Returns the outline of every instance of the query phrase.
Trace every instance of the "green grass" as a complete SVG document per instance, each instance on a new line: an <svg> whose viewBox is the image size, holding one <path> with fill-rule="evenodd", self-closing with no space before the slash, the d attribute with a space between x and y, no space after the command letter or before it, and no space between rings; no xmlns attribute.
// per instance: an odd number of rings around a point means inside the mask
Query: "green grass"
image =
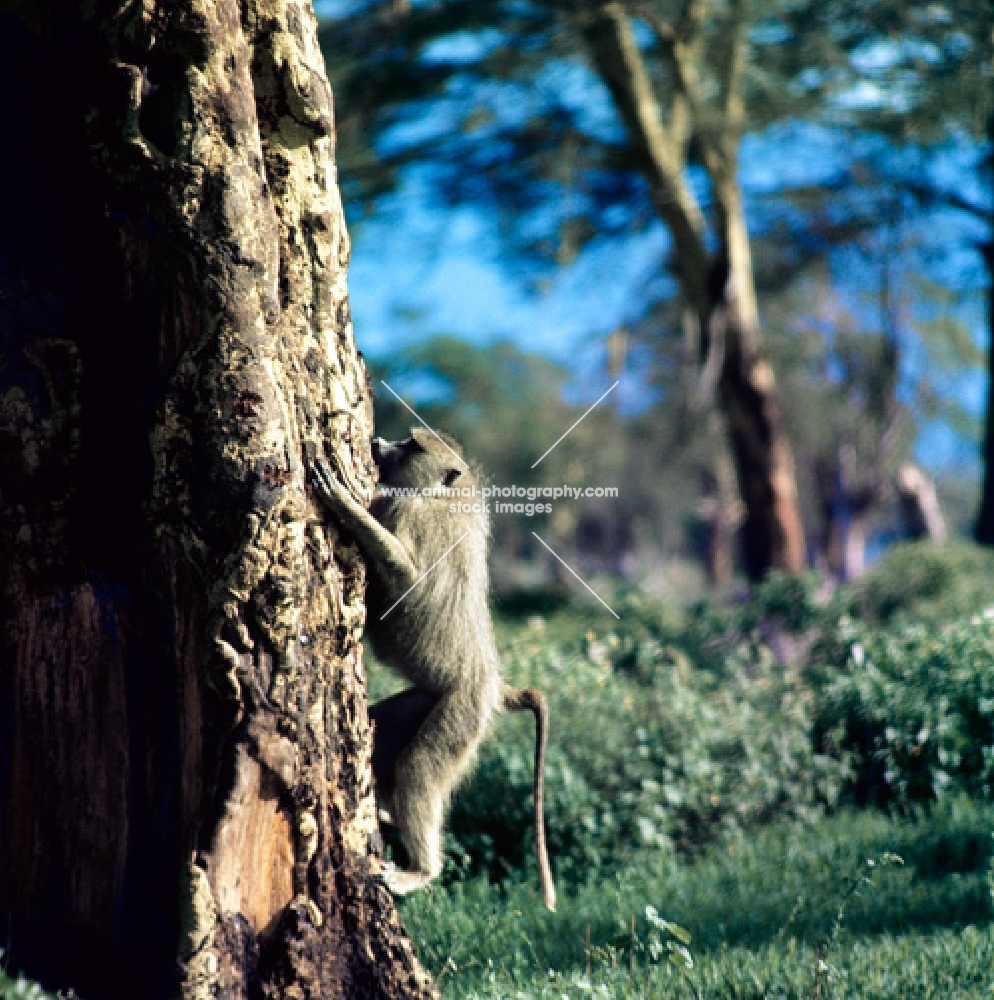
<svg viewBox="0 0 994 1000"><path fill-rule="evenodd" d="M994 983L994 932L987 876L994 810L962 800L911 821L897 822L878 814L847 812L806 827L780 826L716 846L691 865L648 853L608 882L595 881L563 896L557 914L542 911L533 880L495 886L478 879L436 888L402 902L404 920L422 956L450 998L645 997L772 998L849 997L870 998L989 997ZM692 969L677 966L679 940L658 926L659 917L689 931ZM658 914L656 925L647 916L647 906ZM899 855L905 863L887 862L887 855Z"/></svg>

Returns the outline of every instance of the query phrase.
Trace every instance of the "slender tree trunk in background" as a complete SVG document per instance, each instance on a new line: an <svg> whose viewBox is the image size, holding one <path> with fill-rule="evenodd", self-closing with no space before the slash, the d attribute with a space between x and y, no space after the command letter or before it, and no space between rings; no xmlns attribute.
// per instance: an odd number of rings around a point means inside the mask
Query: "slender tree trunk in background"
<svg viewBox="0 0 994 1000"><path fill-rule="evenodd" d="M988 390L982 447L982 481L981 498L975 531L976 540L982 545L994 547L994 233L980 248L985 262L988 278L987 306L988 312ZM987 169L990 189L994 192L994 114L988 119L988 160ZM989 223L994 229L994 218Z"/></svg>
<svg viewBox="0 0 994 1000"><path fill-rule="evenodd" d="M8 967L87 997L426 997L435 995L376 876L378 836L369 767L370 741L360 640L364 617L362 566L319 515L306 490L306 456L324 451L363 493L371 485L371 411L364 368L353 341L345 284L349 247L334 173L332 109L310 4L287 0L182 0L50 6L0 0L0 706L0 937Z"/></svg>
<svg viewBox="0 0 994 1000"><path fill-rule="evenodd" d="M710 309L707 322L709 350L721 352L718 398L727 428L744 514L741 530L743 567L750 580L759 580L771 569L799 573L806 567L806 542L800 512L792 450L783 424L773 370L759 350L756 318L743 313L738 290L746 286L754 303L751 265L740 264L735 272L730 271ZM720 273L724 270L723 261L712 267Z"/></svg>
<svg viewBox="0 0 994 1000"><path fill-rule="evenodd" d="M771 569L799 572L806 566L806 547L798 500L792 452L783 425L772 369L761 351L753 269L737 171L737 154L743 119L743 73L747 52L747 19L744 0L732 0L733 38L721 81L720 108L713 112L722 124L702 121L708 111L699 78L706 4L703 0L688 0L678 27L663 22L647 7L638 14L647 20L669 62L675 84L667 112L663 111L625 9L618 3L595 4L588 10L583 30L594 67L612 94L656 209L672 236L676 271L686 305L699 326L702 349L715 378L745 512L742 530L744 567L750 579L759 579ZM715 204L716 252L707 249L705 217L685 177L691 136L700 142Z"/></svg>
<svg viewBox="0 0 994 1000"><path fill-rule="evenodd" d="M702 556L708 585L713 589L720 590L730 583L734 569L734 558L733 545L734 529L725 513L727 499L715 470L707 469L702 474L702 482L700 510L704 531Z"/></svg>
<svg viewBox="0 0 994 1000"><path fill-rule="evenodd" d="M828 570L840 581L852 581L863 575L866 567L866 549L874 517L891 488L896 457L902 434L903 419L897 393L900 371L900 345L896 310L893 302L889 272L889 255L884 255L880 295L882 332L875 364L866 368L874 373L869 379L864 375L848 391L858 391L861 403L858 416L854 418L843 404L836 408L842 412L826 417L835 427L829 446L815 461L815 478L824 517L825 556ZM845 392L841 399L849 398Z"/></svg>
<svg viewBox="0 0 994 1000"><path fill-rule="evenodd" d="M908 536L915 539L926 538L935 542L942 542L946 540L947 532L933 481L920 469L911 463L907 463L899 469L896 479L896 485L902 513Z"/></svg>
<svg viewBox="0 0 994 1000"><path fill-rule="evenodd" d="M976 540L981 545L994 546L994 238L983 245L982 249L988 272L988 334L989 338L988 357L988 386L981 457L982 463L982 479L981 498L975 531Z"/></svg>
<svg viewBox="0 0 994 1000"><path fill-rule="evenodd" d="M858 491L846 487L844 462L820 463L817 478L825 528L823 541L825 567L837 580L844 581L856 580L866 571L866 550L873 514L881 501L881 493L874 485Z"/></svg>
<svg viewBox="0 0 994 1000"><path fill-rule="evenodd" d="M731 582L735 566L735 540L742 523L742 505L737 487L733 463L724 442L727 438L724 423L719 413L712 409L708 419L712 435L718 440L711 463L702 471L702 500L700 510L705 525L704 560L708 583L713 589L722 589Z"/></svg>
<svg viewBox="0 0 994 1000"><path fill-rule="evenodd" d="M856 509L849 520L845 534L844 547L844 560L842 568L842 579L850 581L858 579L864 574L866 567L866 551L869 535L871 509Z"/></svg>

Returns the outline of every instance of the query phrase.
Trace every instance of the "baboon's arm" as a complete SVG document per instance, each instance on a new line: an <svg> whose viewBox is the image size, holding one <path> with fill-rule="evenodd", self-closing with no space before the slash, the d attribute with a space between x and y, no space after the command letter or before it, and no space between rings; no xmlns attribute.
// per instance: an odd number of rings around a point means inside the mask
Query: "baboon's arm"
<svg viewBox="0 0 994 1000"><path fill-rule="evenodd" d="M418 572L409 554L401 542L385 528L362 506L355 499L323 459L316 458L311 468L311 480L318 496L328 509L332 511L353 536L367 558L376 563L387 579L402 582L403 586L413 586L418 578Z"/></svg>

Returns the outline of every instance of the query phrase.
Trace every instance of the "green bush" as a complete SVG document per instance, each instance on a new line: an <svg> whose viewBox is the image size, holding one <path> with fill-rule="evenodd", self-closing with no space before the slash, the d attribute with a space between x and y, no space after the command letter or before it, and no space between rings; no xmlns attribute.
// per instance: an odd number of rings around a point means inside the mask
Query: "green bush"
<svg viewBox="0 0 994 1000"><path fill-rule="evenodd" d="M826 668L820 672L813 738L820 751L845 759L852 774L847 792L857 804L900 807L929 802L956 791L990 799L994 790L994 621L981 615L970 619L937 628L919 625L884 631L845 617L818 651Z"/></svg>
<svg viewBox="0 0 994 1000"><path fill-rule="evenodd" d="M3 952L0 950L0 1000L54 1000L51 994L47 993L36 983L26 979L22 976L12 977L3 969Z"/></svg>
<svg viewBox="0 0 994 1000"><path fill-rule="evenodd" d="M982 606L990 555L963 542L941 549L920 543L898 547L888 554L865 581L829 596L816 575L775 575L732 602L704 601L684 611L628 588L607 595L622 617L615 623L597 606L547 604L544 618L528 602L498 614L499 635L509 681L541 686L549 694L552 717L546 804L550 848L561 883L604 877L647 848L667 857L782 817L811 817L841 801L907 809L958 791L990 799L994 780L994 626L981 615L940 627L908 624L909 619ZM497 880L532 863L531 775L534 734L530 718L499 719L482 751L476 775L457 795L450 819L449 855L459 873L483 872Z"/></svg>
<svg viewBox="0 0 994 1000"><path fill-rule="evenodd" d="M650 849L667 855L708 843L723 832L745 829L781 816L810 816L835 801L847 776L843 764L813 750L810 738L812 698L796 670L782 666L760 641L741 642L722 658L721 675L696 666L687 651L701 638L680 630L668 619L648 623L648 615L621 628L588 633L577 642L550 642L539 622L506 640L505 673L514 684L539 684L550 696L552 723L546 794L549 843L560 879L573 884L614 870L635 852ZM471 870L483 869L499 877L531 859L531 787L533 730L529 719L499 720L494 735L484 746L475 776L457 795L449 826ZM683 647L656 636L685 640Z"/></svg>
<svg viewBox="0 0 994 1000"><path fill-rule="evenodd" d="M929 542L906 543L890 547L866 576L842 594L852 616L871 624L922 622L935 625L975 614L994 604L994 550L958 540L939 545Z"/></svg>

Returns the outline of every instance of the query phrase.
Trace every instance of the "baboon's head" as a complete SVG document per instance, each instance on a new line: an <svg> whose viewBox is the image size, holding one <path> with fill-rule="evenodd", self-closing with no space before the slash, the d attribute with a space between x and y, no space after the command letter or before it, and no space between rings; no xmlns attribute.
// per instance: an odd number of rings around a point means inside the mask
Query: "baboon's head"
<svg viewBox="0 0 994 1000"><path fill-rule="evenodd" d="M414 428L409 439L398 442L390 442L377 438L372 441L372 455L378 467L380 484L385 486L422 489L436 486L457 487L468 484L473 477L457 443L447 435L435 435L421 428Z"/></svg>

